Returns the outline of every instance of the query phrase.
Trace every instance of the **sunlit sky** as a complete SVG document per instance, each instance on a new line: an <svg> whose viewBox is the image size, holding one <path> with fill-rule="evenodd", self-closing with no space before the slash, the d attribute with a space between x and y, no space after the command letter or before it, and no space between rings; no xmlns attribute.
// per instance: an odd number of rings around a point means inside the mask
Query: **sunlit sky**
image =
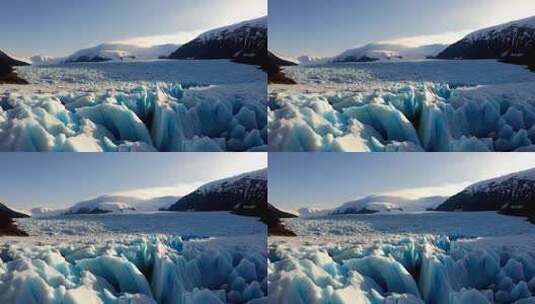
<svg viewBox="0 0 535 304"><path fill-rule="evenodd" d="M454 194L474 182L526 169L535 168L535 153L530 153L269 153L269 191L268 195L270 203L287 210L294 210L304 207L313 207L325 209L336 207L345 202L358 199L373 194L394 194L415 197L438 195L448 196Z"/></svg>
<svg viewBox="0 0 535 304"><path fill-rule="evenodd" d="M112 0L18 0L14 1L4 0L1 5L2 17L0 21L0 49L18 58L26 58L39 54L51 56L66 56L81 48L91 47L104 42L131 42L143 45L152 45L170 43L184 43L194 38L203 31L262 16L267 15L267 0Z"/></svg>
<svg viewBox="0 0 535 304"><path fill-rule="evenodd" d="M267 153L91 153L0 153L0 202L17 209L30 209L34 207L65 208L81 200L91 199L104 194L117 194L148 198L169 195L185 195L200 185L213 180L223 178L250 171L265 168L267 164Z"/></svg>
<svg viewBox="0 0 535 304"><path fill-rule="evenodd" d="M471 31L535 15L535 1L531 0L400 0L336 0L332 1L318 0L269 0L269 48L282 56L295 57L303 55L334 56L347 49L372 42L387 41L402 42L414 45L420 45L434 43L452 43L462 38Z"/></svg>

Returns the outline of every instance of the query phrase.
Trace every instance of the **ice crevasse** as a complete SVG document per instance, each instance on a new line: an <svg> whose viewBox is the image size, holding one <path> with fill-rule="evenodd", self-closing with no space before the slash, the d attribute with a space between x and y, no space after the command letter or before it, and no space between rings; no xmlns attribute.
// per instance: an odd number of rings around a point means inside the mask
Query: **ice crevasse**
<svg viewBox="0 0 535 304"><path fill-rule="evenodd" d="M264 150L267 139L267 112L264 97L258 95L257 91L244 85L240 86L213 86L203 87L172 85L163 83L120 89L114 89L100 93L30 94L12 93L5 97L0 104L0 150L5 151L246 151Z"/></svg>
<svg viewBox="0 0 535 304"><path fill-rule="evenodd" d="M272 149L280 151L531 151L535 150L535 93L531 82L511 84L452 88L447 84L429 83L397 84L374 92L362 93L341 93L336 91L324 93L300 93L276 92L270 96L268 116L269 124L269 142Z"/></svg>
<svg viewBox="0 0 535 304"><path fill-rule="evenodd" d="M0 263L0 302L5 303L183 303L267 303L266 294L267 267L265 255L260 253L247 253L242 250L237 250L186 246L180 237L167 237L161 236L137 239L125 244L110 243L101 247L95 246L49 248L45 246L3 251Z"/></svg>
<svg viewBox="0 0 535 304"><path fill-rule="evenodd" d="M526 304L535 303L535 256L531 253L512 255L505 248L497 249L470 248L459 246L449 238L428 236L402 240L396 243L388 244L383 243L372 248L354 247L323 247L313 246L289 248L280 245L271 248L269 255L269 288L268 293L271 301L278 303L407 303L468 304L507 303Z"/></svg>

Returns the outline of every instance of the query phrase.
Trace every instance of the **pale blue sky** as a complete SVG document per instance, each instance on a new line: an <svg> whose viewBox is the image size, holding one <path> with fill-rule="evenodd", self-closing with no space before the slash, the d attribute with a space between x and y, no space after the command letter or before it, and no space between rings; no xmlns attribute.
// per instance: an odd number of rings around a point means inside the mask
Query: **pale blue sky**
<svg viewBox="0 0 535 304"><path fill-rule="evenodd" d="M368 195L393 192L398 194L418 196L439 195L451 195L473 182L535 167L535 154L531 153L269 153L269 202L284 209L297 209L303 207L333 208L344 202L357 199Z"/></svg>
<svg viewBox="0 0 535 304"><path fill-rule="evenodd" d="M62 208L82 200L93 198L105 194L119 194L150 197L168 195L182 195L186 194L205 182L267 167L267 153L261 153L0 153L0 201L16 209L29 209L33 207L41 207Z"/></svg>
<svg viewBox="0 0 535 304"><path fill-rule="evenodd" d="M430 37L420 37L411 40L419 43L444 41L448 43L463 36L469 31L517 19L535 15L535 1L531 0L376 0L335 0L331 1L319 0L269 0L269 41L270 49L282 55L295 57L305 55L333 56L349 48L373 42L425 35L435 35Z"/></svg>
<svg viewBox="0 0 535 304"><path fill-rule="evenodd" d="M103 42L128 40L141 41L152 43L183 43L196 36L200 31L266 15L267 11L267 0L106 0L4 0L1 5L2 15L0 19L0 49L18 57L28 57L38 54L54 56L66 56L79 49L96 45Z"/></svg>

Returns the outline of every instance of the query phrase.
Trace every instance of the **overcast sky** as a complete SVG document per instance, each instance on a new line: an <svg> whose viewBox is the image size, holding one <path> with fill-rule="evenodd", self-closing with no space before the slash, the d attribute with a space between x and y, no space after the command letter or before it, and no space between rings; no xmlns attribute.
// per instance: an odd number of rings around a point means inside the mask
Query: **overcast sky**
<svg viewBox="0 0 535 304"><path fill-rule="evenodd" d="M90 199L105 194L118 194L138 196L144 198L171 195L185 195L200 185L213 180L223 178L258 169L267 168L267 153L0 153L0 202L17 209L30 209L34 207L64 208L82 200Z"/></svg>
<svg viewBox="0 0 535 304"><path fill-rule="evenodd" d="M471 31L518 19L535 15L535 1L530 0L382 0L269 0L269 43L270 49L284 56L297 57L301 55L333 56L347 49L373 42L394 40L412 44L453 43Z"/></svg>
<svg viewBox="0 0 535 304"><path fill-rule="evenodd" d="M297 209L303 207L334 208L345 202L374 194L393 193L415 197L438 195L450 195L454 194L473 182L535 167L535 153L529 153L333 153L269 153L269 199L271 203L284 209Z"/></svg>
<svg viewBox="0 0 535 304"><path fill-rule="evenodd" d="M14 56L22 58L39 54L53 56L66 56L79 49L94 46L104 42L120 41L148 45L171 43L184 43L194 38L203 31L245 20L267 15L267 0L112 0L19 0L13 1L5 0L1 4L2 16L0 20L0 49Z"/></svg>

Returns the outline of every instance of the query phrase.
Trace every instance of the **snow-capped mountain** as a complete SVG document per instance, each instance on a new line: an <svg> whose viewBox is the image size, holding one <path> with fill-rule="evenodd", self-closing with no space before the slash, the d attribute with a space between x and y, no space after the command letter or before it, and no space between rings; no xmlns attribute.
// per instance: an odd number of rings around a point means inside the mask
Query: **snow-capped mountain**
<svg viewBox="0 0 535 304"><path fill-rule="evenodd" d="M453 44L440 53L437 57L443 59L500 59L520 63L535 63L535 16L529 18L518 20L503 24L479 30L468 35L461 40Z"/></svg>
<svg viewBox="0 0 535 304"><path fill-rule="evenodd" d="M180 198L175 196L167 196L148 199L141 199L136 197L115 195L104 195L93 199L79 202L67 209L64 213L67 214L92 214L115 213L138 211L141 212L165 210Z"/></svg>
<svg viewBox="0 0 535 304"><path fill-rule="evenodd" d="M364 46L347 50L332 59L333 62L368 62L379 61L402 60L413 60L424 59L434 57L447 47L446 45L438 44L427 45L416 47L412 47L400 44L378 43L371 43Z"/></svg>
<svg viewBox="0 0 535 304"><path fill-rule="evenodd" d="M446 197L438 196L434 196L419 198L409 198L401 196L379 195L371 195L358 200L348 202L335 209L330 212L332 214L365 214L374 213L405 212L415 212L424 211L436 208L440 204L445 201Z"/></svg>
<svg viewBox="0 0 535 304"><path fill-rule="evenodd" d="M535 215L535 169L529 169L529 170L518 172L495 178L479 182L471 185L448 199L435 210L441 211L491 211L498 210L503 213L517 215Z"/></svg>
<svg viewBox="0 0 535 304"><path fill-rule="evenodd" d="M181 198L173 205L168 209L171 211L231 211L241 214L253 215L266 210L267 204L267 170L264 169L256 171L250 172L227 178L208 183L200 187L191 193Z"/></svg>
<svg viewBox="0 0 535 304"><path fill-rule="evenodd" d="M231 59L235 61L240 62L259 65L265 62L267 54L267 17L263 17L256 19L246 21L216 29L203 33L193 40L179 48L168 57L172 59Z"/></svg>
<svg viewBox="0 0 535 304"><path fill-rule="evenodd" d="M144 47L135 45L116 43L104 43L94 47L80 50L60 61L72 63L77 62L95 62L116 61L135 60L133 59L144 60L165 58L171 54L175 50L181 46L177 44L171 44L159 45L148 47ZM35 58L36 62L42 59L46 62L53 62L59 59L52 59L41 56L41 58L37 57Z"/></svg>

